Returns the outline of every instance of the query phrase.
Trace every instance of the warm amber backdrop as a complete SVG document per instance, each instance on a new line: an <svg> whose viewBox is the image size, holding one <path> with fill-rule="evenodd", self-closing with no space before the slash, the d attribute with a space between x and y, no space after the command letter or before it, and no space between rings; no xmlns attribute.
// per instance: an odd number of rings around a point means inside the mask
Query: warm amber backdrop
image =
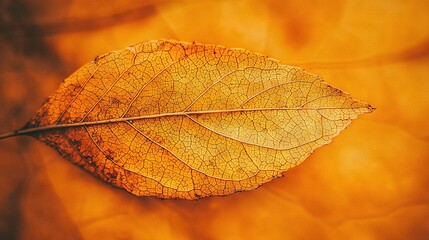
<svg viewBox="0 0 429 240"><path fill-rule="evenodd" d="M146 40L165 38L239 47L266 54L283 62L303 67L324 77L327 81L378 108L374 113L360 117L329 145L319 149L299 167L287 172L285 177L264 185L255 191L239 193L223 198L216 197L195 201L174 200L164 201L152 198L139 198L104 184L60 157L54 150L26 136L0 141L0 238L11 239L223 239L429 239L429 110L429 2L425 0L363 1L359 0L227 1L121 1L51 0L43 1L3 0L0 4L0 133L21 127L68 74L100 54Z"/></svg>

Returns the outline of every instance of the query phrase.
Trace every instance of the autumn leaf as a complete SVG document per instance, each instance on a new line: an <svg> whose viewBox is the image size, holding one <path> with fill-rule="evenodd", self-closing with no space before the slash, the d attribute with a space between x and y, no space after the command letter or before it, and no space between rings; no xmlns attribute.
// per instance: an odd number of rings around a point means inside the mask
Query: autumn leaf
<svg viewBox="0 0 429 240"><path fill-rule="evenodd" d="M124 189L138 196L154 196L162 198L175 198L194 199L215 195L227 195L235 192L254 189L264 183L281 176L283 172L299 164L319 146L326 144L360 114L370 112L374 109L365 102L353 99L347 94L327 84L319 77L306 72L302 69L281 64L276 60L242 49L230 49L219 46L161 40L143 43L97 57L70 76L50 98L25 127L12 133L1 135L0 139L18 135L30 135L50 145L68 159L110 184Z"/></svg>

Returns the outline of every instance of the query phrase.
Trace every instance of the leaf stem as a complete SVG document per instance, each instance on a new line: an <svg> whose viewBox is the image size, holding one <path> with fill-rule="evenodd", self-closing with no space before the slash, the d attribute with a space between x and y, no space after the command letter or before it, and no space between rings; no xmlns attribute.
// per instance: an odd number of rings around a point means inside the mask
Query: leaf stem
<svg viewBox="0 0 429 240"><path fill-rule="evenodd" d="M0 140L8 138L17 136L25 134L18 130L16 131L14 131L0 134Z"/></svg>
<svg viewBox="0 0 429 240"><path fill-rule="evenodd" d="M27 135L30 133L43 131L52 129L65 128L67 127L82 126L87 124L60 124L58 125L49 125L40 127L36 127L24 129L22 129L10 132L0 134L0 140L12 137L23 135Z"/></svg>

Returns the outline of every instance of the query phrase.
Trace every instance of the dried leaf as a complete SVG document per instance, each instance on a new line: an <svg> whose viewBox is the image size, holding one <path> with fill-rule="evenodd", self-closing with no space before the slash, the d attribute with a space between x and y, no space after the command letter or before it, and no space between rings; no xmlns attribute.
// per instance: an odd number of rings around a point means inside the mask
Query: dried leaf
<svg viewBox="0 0 429 240"><path fill-rule="evenodd" d="M24 128L11 134L0 136L0 139L13 135L31 135L53 147L68 159L105 181L139 196L154 196L162 198L175 198L194 199L215 195L227 195L235 192L254 189L260 185L282 175L284 171L299 164L316 148L327 143L361 113L371 112L373 108L365 102L352 99L349 95L323 82L321 78L294 67L284 65L275 60L241 49L230 49L217 46L161 40L143 43L98 57L92 62L85 65L66 80Z"/></svg>

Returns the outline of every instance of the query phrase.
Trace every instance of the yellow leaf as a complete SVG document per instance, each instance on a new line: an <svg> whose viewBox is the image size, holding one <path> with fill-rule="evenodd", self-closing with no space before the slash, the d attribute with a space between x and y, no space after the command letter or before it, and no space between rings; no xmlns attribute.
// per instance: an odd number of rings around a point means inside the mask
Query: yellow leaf
<svg viewBox="0 0 429 240"><path fill-rule="evenodd" d="M299 68L284 65L273 59L241 49L231 49L217 46L161 40L143 43L98 57L92 62L85 65L66 80L25 127L12 135L29 134L52 146L68 159L107 182L139 196L154 196L162 198L175 198L194 199L215 195L227 195L238 191L251 190L272 179L281 176L283 172L299 164L316 148L327 143L361 113L371 112L373 108L365 102L352 99L349 95L323 82L320 77L310 74Z"/></svg>

